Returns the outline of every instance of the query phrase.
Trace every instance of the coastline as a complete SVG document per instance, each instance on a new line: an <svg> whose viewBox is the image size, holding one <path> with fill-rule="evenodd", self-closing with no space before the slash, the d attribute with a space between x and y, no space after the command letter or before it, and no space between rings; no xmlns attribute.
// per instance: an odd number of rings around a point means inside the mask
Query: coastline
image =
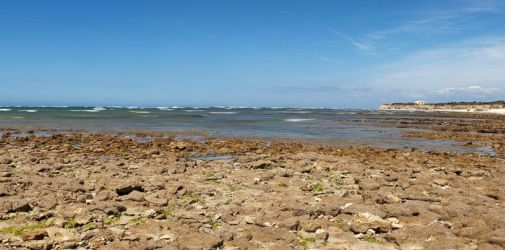
<svg viewBox="0 0 505 250"><path fill-rule="evenodd" d="M414 108L410 109L406 108L404 109L398 108L394 108L396 109L380 109L378 110L385 111L396 111L417 112L427 112L434 113L438 112L451 113L465 113L486 114L492 114L505 115L505 109L501 109L481 110L482 111L476 110L467 110L447 109L416 109Z"/></svg>
<svg viewBox="0 0 505 250"><path fill-rule="evenodd" d="M15 137L5 133L0 141L0 246L14 248L18 247L45 248L49 247L118 249L143 247L234 249L232 248L293 249L316 248L320 249L357 248L392 249L410 247L431 249L505 247L504 237L505 192L501 187L505 174L501 169L505 163L503 156L471 153L456 153L440 151L422 151L414 148L390 149L365 146L324 145L318 142L214 137L201 136L197 139L137 131L133 134L89 133L82 131L35 137L36 131L31 131L27 137ZM473 141L472 145L492 145L498 152L505 152L502 137L504 130L501 115L480 124L478 119L462 120L458 116L444 121L444 127L432 126L428 135L426 131L408 135L428 138L433 135L458 141ZM383 126L410 126L413 130L438 121L415 116L407 119L390 118L382 121ZM478 132L460 132L464 129Z"/></svg>
<svg viewBox="0 0 505 250"><path fill-rule="evenodd" d="M404 111L417 111L440 112L457 112L480 113L485 113L498 114L502 115L505 114L505 101L501 101L487 102L460 102L438 103L427 103L423 101L418 101L411 103L398 103L384 104L380 105L379 110Z"/></svg>

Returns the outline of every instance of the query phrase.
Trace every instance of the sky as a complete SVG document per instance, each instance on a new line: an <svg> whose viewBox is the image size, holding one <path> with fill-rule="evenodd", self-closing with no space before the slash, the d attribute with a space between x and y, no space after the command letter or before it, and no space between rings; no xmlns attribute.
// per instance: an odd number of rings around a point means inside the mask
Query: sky
<svg viewBox="0 0 505 250"><path fill-rule="evenodd" d="M0 2L0 105L172 106L254 106L373 108L383 103L423 100L430 102L455 101L488 101L505 99L505 1L494 0L382 0L213 0L148 1L115 0L5 0Z"/></svg>

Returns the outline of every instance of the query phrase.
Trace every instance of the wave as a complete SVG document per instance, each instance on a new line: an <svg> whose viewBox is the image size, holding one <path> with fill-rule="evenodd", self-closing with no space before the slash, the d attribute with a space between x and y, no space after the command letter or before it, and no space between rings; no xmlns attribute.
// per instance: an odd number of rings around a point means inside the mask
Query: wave
<svg viewBox="0 0 505 250"><path fill-rule="evenodd" d="M191 110L183 110L186 112L200 112L205 110L197 109L193 109Z"/></svg>
<svg viewBox="0 0 505 250"><path fill-rule="evenodd" d="M147 111L130 111L129 112L133 113L144 114L148 114L152 112Z"/></svg>
<svg viewBox="0 0 505 250"><path fill-rule="evenodd" d="M278 113L288 113L301 114L314 113L311 111L296 111L292 110L294 111L275 111Z"/></svg>
<svg viewBox="0 0 505 250"><path fill-rule="evenodd" d="M69 111L76 112L101 112L98 110L91 109L93 110L71 110Z"/></svg>
<svg viewBox="0 0 505 250"><path fill-rule="evenodd" d="M30 113L34 113L39 111L38 110L28 109L24 110L19 110L22 111Z"/></svg>
<svg viewBox="0 0 505 250"><path fill-rule="evenodd" d="M223 111L216 111L214 112L208 112L211 114L235 114L238 112L233 112L229 111L231 112Z"/></svg>
<svg viewBox="0 0 505 250"><path fill-rule="evenodd" d="M5 112L11 111L11 109L1 108L0 111Z"/></svg>
<svg viewBox="0 0 505 250"><path fill-rule="evenodd" d="M156 107L157 109L166 111L170 111L175 110L173 108L165 107Z"/></svg>
<svg viewBox="0 0 505 250"><path fill-rule="evenodd" d="M289 122L298 122L311 121L316 119L302 118L291 118L289 119L284 119L284 121Z"/></svg>

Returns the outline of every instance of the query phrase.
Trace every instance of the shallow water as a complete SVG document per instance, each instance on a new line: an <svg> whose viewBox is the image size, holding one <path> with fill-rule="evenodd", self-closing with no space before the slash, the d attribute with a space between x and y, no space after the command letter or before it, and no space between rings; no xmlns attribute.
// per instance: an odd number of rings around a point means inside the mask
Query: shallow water
<svg viewBox="0 0 505 250"><path fill-rule="evenodd" d="M462 147L459 143L448 140L429 140L417 138L408 138L400 136L403 132L411 129L406 129L381 126L384 118L402 118L407 114L412 118L412 112L404 113L399 113L388 111L337 109L305 109L283 108L199 108L177 107L165 108L75 107L0 107L0 127L24 130L36 129L57 130L82 130L94 132L144 131L159 132L199 131L212 136L227 136L326 140L345 145L368 145L389 148L396 148L413 147L428 150L441 150L463 152L493 153L489 148L480 148ZM437 116L428 119L445 119Z"/></svg>

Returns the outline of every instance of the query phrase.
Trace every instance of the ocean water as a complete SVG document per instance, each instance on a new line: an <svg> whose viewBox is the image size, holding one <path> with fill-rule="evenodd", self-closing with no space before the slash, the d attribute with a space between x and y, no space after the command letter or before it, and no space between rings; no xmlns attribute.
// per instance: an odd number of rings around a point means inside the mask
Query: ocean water
<svg viewBox="0 0 505 250"><path fill-rule="evenodd" d="M493 153L490 148L478 148L462 147L460 143L448 140L430 140L402 137L402 133L411 129L394 128L385 122L388 118L401 118L405 116L412 118L412 113L370 110L336 109L259 108L212 107L208 108L194 107L168 107L150 108L128 107L0 107L0 128L14 128L24 130L57 130L62 131L80 130L94 132L138 132L142 131L161 132L184 132L191 131L213 136L244 137L255 137L271 139L310 139L343 145L368 145L389 148L408 148L412 147L428 150L441 150L463 152ZM436 116L431 119L444 119Z"/></svg>

